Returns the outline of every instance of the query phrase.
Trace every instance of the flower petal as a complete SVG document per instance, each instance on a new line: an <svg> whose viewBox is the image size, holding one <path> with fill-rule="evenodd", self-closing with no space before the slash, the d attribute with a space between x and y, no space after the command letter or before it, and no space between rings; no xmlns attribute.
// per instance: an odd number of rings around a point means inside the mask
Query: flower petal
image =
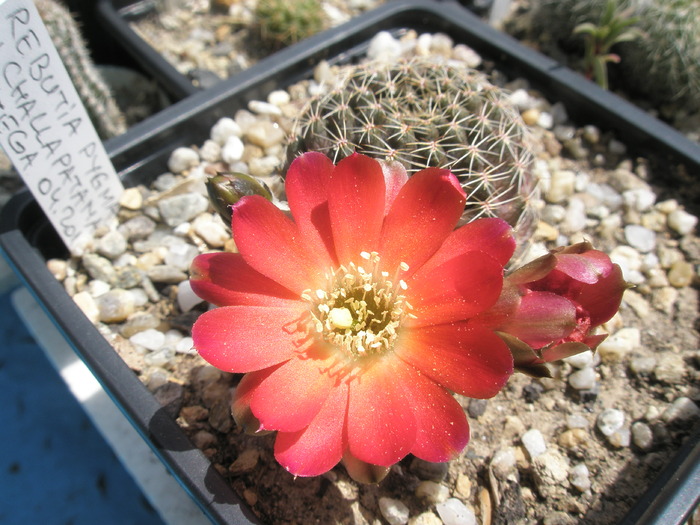
<svg viewBox="0 0 700 525"><path fill-rule="evenodd" d="M413 314L417 317L408 322L409 326L423 326L464 320L474 316L494 305L498 299L503 285L503 268L497 261L482 252L470 252L448 260L435 268L424 266L408 280L405 294L409 302L414 307Z"/></svg>
<svg viewBox="0 0 700 525"><path fill-rule="evenodd" d="M245 261L257 271L292 291L298 294L313 286L314 280L319 277L313 273L313 268L305 254L296 225L273 204L261 196L254 195L243 197L233 208L232 228L235 241Z"/></svg>
<svg viewBox="0 0 700 525"><path fill-rule="evenodd" d="M490 398L500 391L513 371L513 357L504 342L490 330L480 327L471 327L468 322L458 323L410 329L404 333L394 349L399 357L442 386L454 392L474 398Z"/></svg>
<svg viewBox="0 0 700 525"><path fill-rule="evenodd" d="M624 290L628 287L623 277L621 268L615 263L607 275L599 279L595 285L583 287L574 299L587 310L590 316L591 326L598 326L606 322L613 317L618 310L620 306Z"/></svg>
<svg viewBox="0 0 700 525"><path fill-rule="evenodd" d="M507 320L505 325L496 328L516 337L534 348L540 348L547 345L565 338L570 334L577 325L576 306L568 299L550 292L536 291L523 296L517 310L513 316Z"/></svg>
<svg viewBox="0 0 700 525"><path fill-rule="evenodd" d="M407 385L406 392L414 411L417 428L416 442L411 450L412 454L426 461L435 462L445 462L455 458L458 453L462 451L468 442L470 434L468 422L464 410L449 392L424 375L420 374L411 367L406 367L402 370L405 375L396 379Z"/></svg>
<svg viewBox="0 0 700 525"><path fill-rule="evenodd" d="M573 254L561 253L556 255L557 261L556 270L561 272L575 280L587 284L594 284L598 281L600 277L608 274L612 268L613 264L610 259L605 253L595 250L590 250L580 254Z"/></svg>
<svg viewBox="0 0 700 525"><path fill-rule="evenodd" d="M379 252L385 268L390 270L398 267L401 262L407 263L410 269L416 269L426 261L440 246L456 225L463 211L466 199L465 194L456 178L449 171L435 168L428 168L415 173L400 190L385 220L381 235L381 242Z"/></svg>
<svg viewBox="0 0 700 525"><path fill-rule="evenodd" d="M405 185L409 178L408 174L404 166L397 161L379 161L384 175L386 190L384 215L388 214L388 212L402 187Z"/></svg>
<svg viewBox="0 0 700 525"><path fill-rule="evenodd" d="M271 367L266 369L246 374L242 377L235 389L231 402L231 413L236 424L243 429L245 433L253 435L261 432L261 425L258 419L254 416L250 407L250 403L254 389L259 382L273 371L275 367Z"/></svg>
<svg viewBox="0 0 700 525"><path fill-rule="evenodd" d="M307 427L295 432L281 432L277 435L274 448L275 458L287 471L297 476L314 476L322 474L334 467L341 459L346 446L343 437L348 401L348 387L346 383L341 383L332 389L324 404L316 416Z"/></svg>
<svg viewBox="0 0 700 525"><path fill-rule="evenodd" d="M350 384L350 390L347 427L349 448L350 453L359 460L375 465L389 466L397 462L408 454L415 442L416 432L415 418L412 409L407 401L403 386L396 383L396 366L406 366L396 362L394 356L384 356L377 358L373 358L361 364L362 368Z"/></svg>
<svg viewBox="0 0 700 525"><path fill-rule="evenodd" d="M472 221L451 232L437 252L420 268L427 272L434 271L435 268L453 258L468 252L483 252L497 261L501 266L505 266L513 255L515 248L515 242L511 226L500 218L485 218Z"/></svg>
<svg viewBox="0 0 700 525"><path fill-rule="evenodd" d="M308 337L300 324L306 311L306 305L300 302L293 307L273 308L254 306L225 306L206 312L200 316L193 326L192 333L195 348L204 359L215 367L228 372L244 373L269 367L289 359L308 345Z"/></svg>
<svg viewBox="0 0 700 525"><path fill-rule="evenodd" d="M285 180L285 188L291 212L303 241L304 246L314 257L318 257L320 266L327 267L335 262L335 256L328 204L328 188L334 166L331 160L326 156L318 152L308 152L301 155L294 160L288 169Z"/></svg>
<svg viewBox="0 0 700 525"><path fill-rule="evenodd" d="M196 257L192 263L190 270L191 276L190 281L193 291L201 298L218 306L229 305L243 305L275 307L280 306L289 306L289 301L298 300L292 292L256 271L244 261L241 255L237 253L217 252L203 254Z"/></svg>
<svg viewBox="0 0 700 525"><path fill-rule="evenodd" d="M311 349L303 356L296 356L281 365L257 384L252 395L250 404L253 414L260 420L262 429L292 432L305 428L319 412L336 380L327 372L333 363L322 355L312 355L319 353Z"/></svg>
<svg viewBox="0 0 700 525"><path fill-rule="evenodd" d="M360 252L365 251L370 252L376 249L384 217L385 197L385 183L382 169L378 161L359 154L354 154L338 162L332 174L328 196L330 216L336 253L339 264L345 264L351 261L358 261Z"/></svg>

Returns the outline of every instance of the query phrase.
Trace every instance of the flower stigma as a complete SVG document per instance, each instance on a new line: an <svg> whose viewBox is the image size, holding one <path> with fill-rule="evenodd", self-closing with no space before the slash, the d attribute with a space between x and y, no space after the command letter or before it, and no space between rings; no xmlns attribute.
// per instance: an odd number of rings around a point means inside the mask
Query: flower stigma
<svg viewBox="0 0 700 525"><path fill-rule="evenodd" d="M416 317L411 313L412 307L407 301L404 294L407 288L406 282L400 278L400 274L407 271L409 267L405 262L401 262L392 278L388 272L380 270L380 258L377 252L363 252L359 255L365 262L361 265L353 262L330 269L325 274L326 286L315 290L305 290L301 297L310 303L310 320L312 331L318 334L328 343L343 351L347 357L355 358L382 353L392 349L398 336L398 330L404 317Z"/></svg>

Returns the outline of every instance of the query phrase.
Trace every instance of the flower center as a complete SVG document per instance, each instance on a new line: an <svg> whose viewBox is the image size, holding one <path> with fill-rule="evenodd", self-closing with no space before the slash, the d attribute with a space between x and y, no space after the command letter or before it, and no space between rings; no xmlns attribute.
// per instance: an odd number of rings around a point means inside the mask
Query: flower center
<svg viewBox="0 0 700 525"><path fill-rule="evenodd" d="M397 337L397 331L404 316L416 317L409 312L413 309L403 294L407 288L406 282L399 278L400 273L408 270L408 265L402 262L393 277L379 268L380 256L375 252L362 252L361 256L366 262L365 266L358 265L353 262L335 269L330 269L326 274L326 287L315 290L306 290L301 296L312 304L310 310L313 329L327 342L343 350L348 357L360 357L384 352L392 349Z"/></svg>

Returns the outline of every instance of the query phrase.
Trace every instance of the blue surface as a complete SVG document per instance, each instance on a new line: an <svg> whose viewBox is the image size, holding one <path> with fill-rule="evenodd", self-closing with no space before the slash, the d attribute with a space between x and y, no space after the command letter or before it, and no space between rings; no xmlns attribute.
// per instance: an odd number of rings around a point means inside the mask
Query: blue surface
<svg viewBox="0 0 700 525"><path fill-rule="evenodd" d="M0 295L0 390L2 401L0 408L0 524L83 525L140 524L159 525L163 523L92 423L27 330L11 305L8 291Z"/></svg>

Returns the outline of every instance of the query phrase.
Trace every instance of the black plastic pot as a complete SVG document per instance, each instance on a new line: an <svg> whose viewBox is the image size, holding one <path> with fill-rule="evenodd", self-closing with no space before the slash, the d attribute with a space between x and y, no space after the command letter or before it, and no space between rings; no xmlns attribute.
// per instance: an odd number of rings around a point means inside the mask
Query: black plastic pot
<svg viewBox="0 0 700 525"><path fill-rule="evenodd" d="M446 33L456 41L470 46L508 75L525 77L551 100L564 102L570 115L581 116L584 123L594 123L624 139L628 148L673 165L683 165L688 173L700 174L700 148L669 127L543 56L523 47L509 37L490 28L458 4L413 0L397 0L355 19L351 23L288 48L209 90L196 93L105 144L114 164L127 186L149 182L167 170L166 161L171 151L178 146L203 143L215 121L247 106L249 100L263 99L269 92L310 76L314 66L320 59L343 63L364 52L371 37L381 30L400 32L407 29ZM255 518L201 452L192 445L183 432L87 319L45 267L47 258L66 256L68 252L30 194L23 192L14 197L6 206L0 219L0 245L6 258L76 351L165 464L214 522L232 524L256 523ZM700 500L700 436L694 435L622 522L660 525L681 524Z"/></svg>
<svg viewBox="0 0 700 525"><path fill-rule="evenodd" d="M108 32L111 36L130 56L141 68L155 79L163 90L176 102L200 90L187 77L179 72L152 47L147 43L130 27L129 23L154 13L156 9L157 2L153 0L98 0L96 8L96 16L98 21Z"/></svg>

